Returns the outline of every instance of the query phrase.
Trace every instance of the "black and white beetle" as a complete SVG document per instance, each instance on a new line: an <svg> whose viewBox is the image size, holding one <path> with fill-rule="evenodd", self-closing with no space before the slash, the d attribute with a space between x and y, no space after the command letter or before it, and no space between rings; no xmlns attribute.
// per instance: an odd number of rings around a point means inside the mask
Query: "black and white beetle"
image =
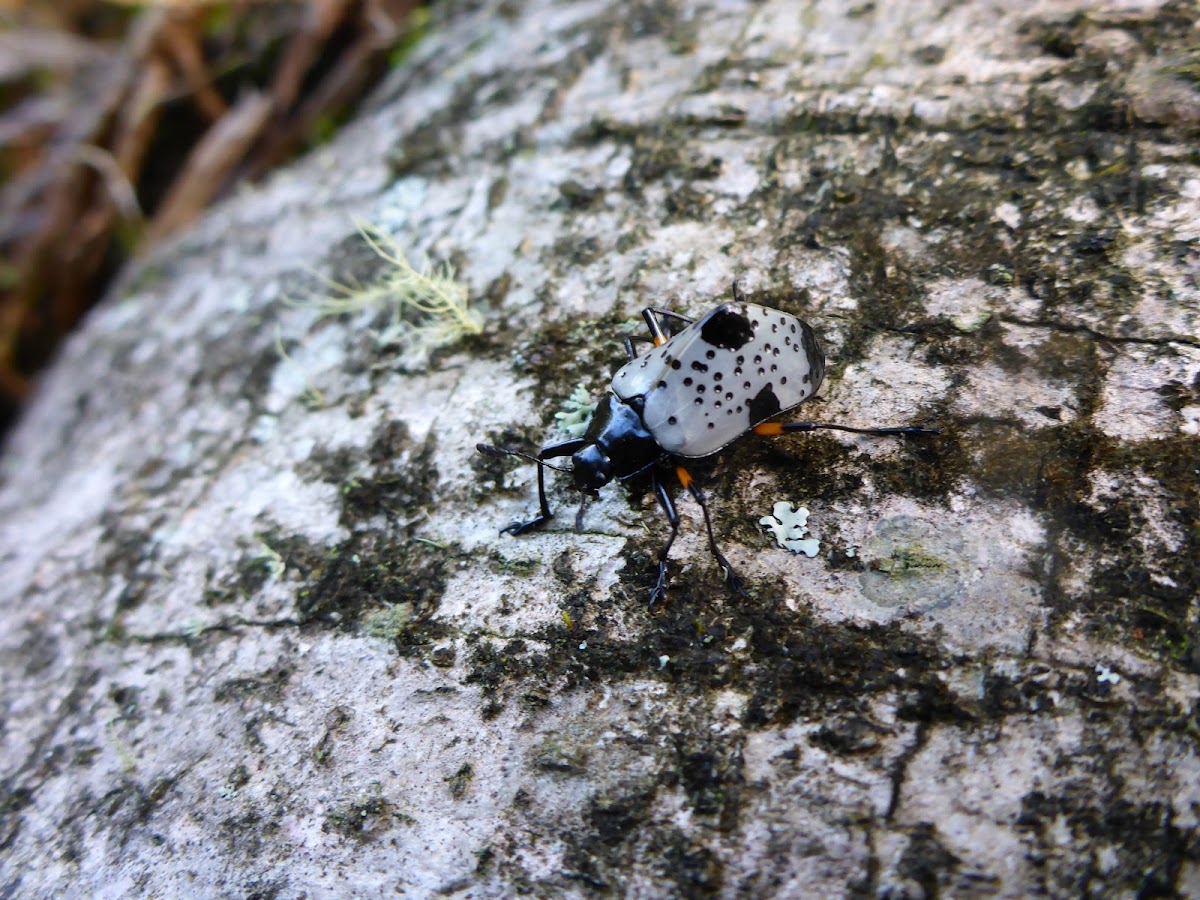
<svg viewBox="0 0 1200 900"><path fill-rule="evenodd" d="M681 522L659 470L673 465L678 480L701 506L711 552L731 589L745 596L744 585L717 547L706 500L681 461L711 456L750 430L762 436L827 429L878 435L932 434L937 430L916 426L865 428L809 422L780 423L767 420L803 402L817 391L824 375L825 359L811 326L788 313L746 302L734 281L733 302L723 303L698 321L654 306L642 311L654 349L639 357L630 338L624 339L629 361L612 378L611 392L600 401L582 437L546 446L536 457L480 443L477 450L489 456L519 456L538 464L539 515L531 520L514 522L500 531L516 535L540 526L553 517L546 496L544 471L550 459L571 456L574 487L589 498L613 479L624 480L648 471L657 497L672 530L658 556L659 574L649 602L665 599L668 554ZM660 318L681 322L685 327L672 336L663 329Z"/></svg>

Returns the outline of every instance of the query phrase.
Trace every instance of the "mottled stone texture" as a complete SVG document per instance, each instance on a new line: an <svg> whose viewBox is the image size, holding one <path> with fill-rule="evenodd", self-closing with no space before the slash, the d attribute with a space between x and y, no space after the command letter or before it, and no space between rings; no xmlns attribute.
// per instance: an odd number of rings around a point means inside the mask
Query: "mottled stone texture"
<svg viewBox="0 0 1200 900"><path fill-rule="evenodd" d="M305 160L222 207L127 278L67 347L7 448L0 492L0 778L0 896L568 896L1200 896L1198 718L1200 535L1200 44L1195 3L1146 0L531 2L453 7L352 125ZM750 300L804 316L822 337L830 365L825 387L802 415L853 424L939 422L934 440L874 439L827 433L742 441L694 473L708 488L719 540L751 586L748 600L727 593L707 554L698 509L684 498L667 605L646 609L665 524L638 484L609 488L576 534L568 511L540 535L498 536L498 527L534 509L531 468L477 456L477 440L531 447L559 435L553 416L578 384L600 393L647 303L702 313L738 277ZM291 299L380 270L354 229L355 217L379 224L415 253L456 264L486 322L484 334L418 358L378 344L372 314L325 318ZM757 525L779 500L806 505L819 556L790 555Z"/></svg>

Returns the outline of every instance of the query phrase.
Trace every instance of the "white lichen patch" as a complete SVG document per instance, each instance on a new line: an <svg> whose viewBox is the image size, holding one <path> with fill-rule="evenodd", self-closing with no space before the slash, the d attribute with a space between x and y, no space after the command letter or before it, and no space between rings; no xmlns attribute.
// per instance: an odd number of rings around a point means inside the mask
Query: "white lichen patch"
<svg viewBox="0 0 1200 900"><path fill-rule="evenodd" d="M1170 405L1171 393L1188 389L1200 375L1200 350L1182 344L1162 348L1128 345L1122 347L1109 369L1101 394L1100 407L1094 417L1095 424L1108 436L1122 440L1137 441L1164 438L1184 430L1189 422Z"/></svg>
<svg viewBox="0 0 1200 900"><path fill-rule="evenodd" d="M1071 421L1076 417L1077 401L1072 387L1038 375L1034 370L1026 368L1017 373L1010 373L994 363L984 362L972 368L953 406L954 413L965 417L995 419L1000 418L1016 419L1026 427L1043 428Z"/></svg>
<svg viewBox="0 0 1200 900"><path fill-rule="evenodd" d="M938 280L929 285L925 308L929 315L948 320L956 329L965 333L976 331L993 315L994 310L1001 306L1005 290L975 279Z"/></svg>
<svg viewBox="0 0 1200 900"><path fill-rule="evenodd" d="M807 521L810 514L808 509L802 506L798 507L787 501L779 501L774 504L772 514L761 518L758 523L773 536L779 547L793 553L802 553L811 558L819 552L819 540L814 538L805 538L808 532Z"/></svg>

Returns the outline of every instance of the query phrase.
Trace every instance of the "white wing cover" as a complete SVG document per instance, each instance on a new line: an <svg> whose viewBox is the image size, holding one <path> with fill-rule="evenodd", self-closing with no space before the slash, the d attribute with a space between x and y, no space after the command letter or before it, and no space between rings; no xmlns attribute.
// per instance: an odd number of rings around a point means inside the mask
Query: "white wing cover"
<svg viewBox="0 0 1200 900"><path fill-rule="evenodd" d="M631 361L613 376L612 391L625 402L644 397L643 421L665 452L682 457L699 458L716 452L758 424L804 401L817 391L824 373L824 358L810 325L782 311L746 303L725 303L673 336L664 344Z"/></svg>

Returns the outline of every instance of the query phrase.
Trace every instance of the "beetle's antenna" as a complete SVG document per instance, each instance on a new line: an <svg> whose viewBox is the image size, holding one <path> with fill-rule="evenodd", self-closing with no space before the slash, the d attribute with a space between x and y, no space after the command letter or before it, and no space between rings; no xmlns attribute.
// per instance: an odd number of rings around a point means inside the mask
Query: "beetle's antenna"
<svg viewBox="0 0 1200 900"><path fill-rule="evenodd" d="M568 472L572 470L562 467L553 465L523 452L480 443L476 447L478 452L491 457L500 458L507 456L514 456L536 464L542 465L560 472Z"/></svg>

